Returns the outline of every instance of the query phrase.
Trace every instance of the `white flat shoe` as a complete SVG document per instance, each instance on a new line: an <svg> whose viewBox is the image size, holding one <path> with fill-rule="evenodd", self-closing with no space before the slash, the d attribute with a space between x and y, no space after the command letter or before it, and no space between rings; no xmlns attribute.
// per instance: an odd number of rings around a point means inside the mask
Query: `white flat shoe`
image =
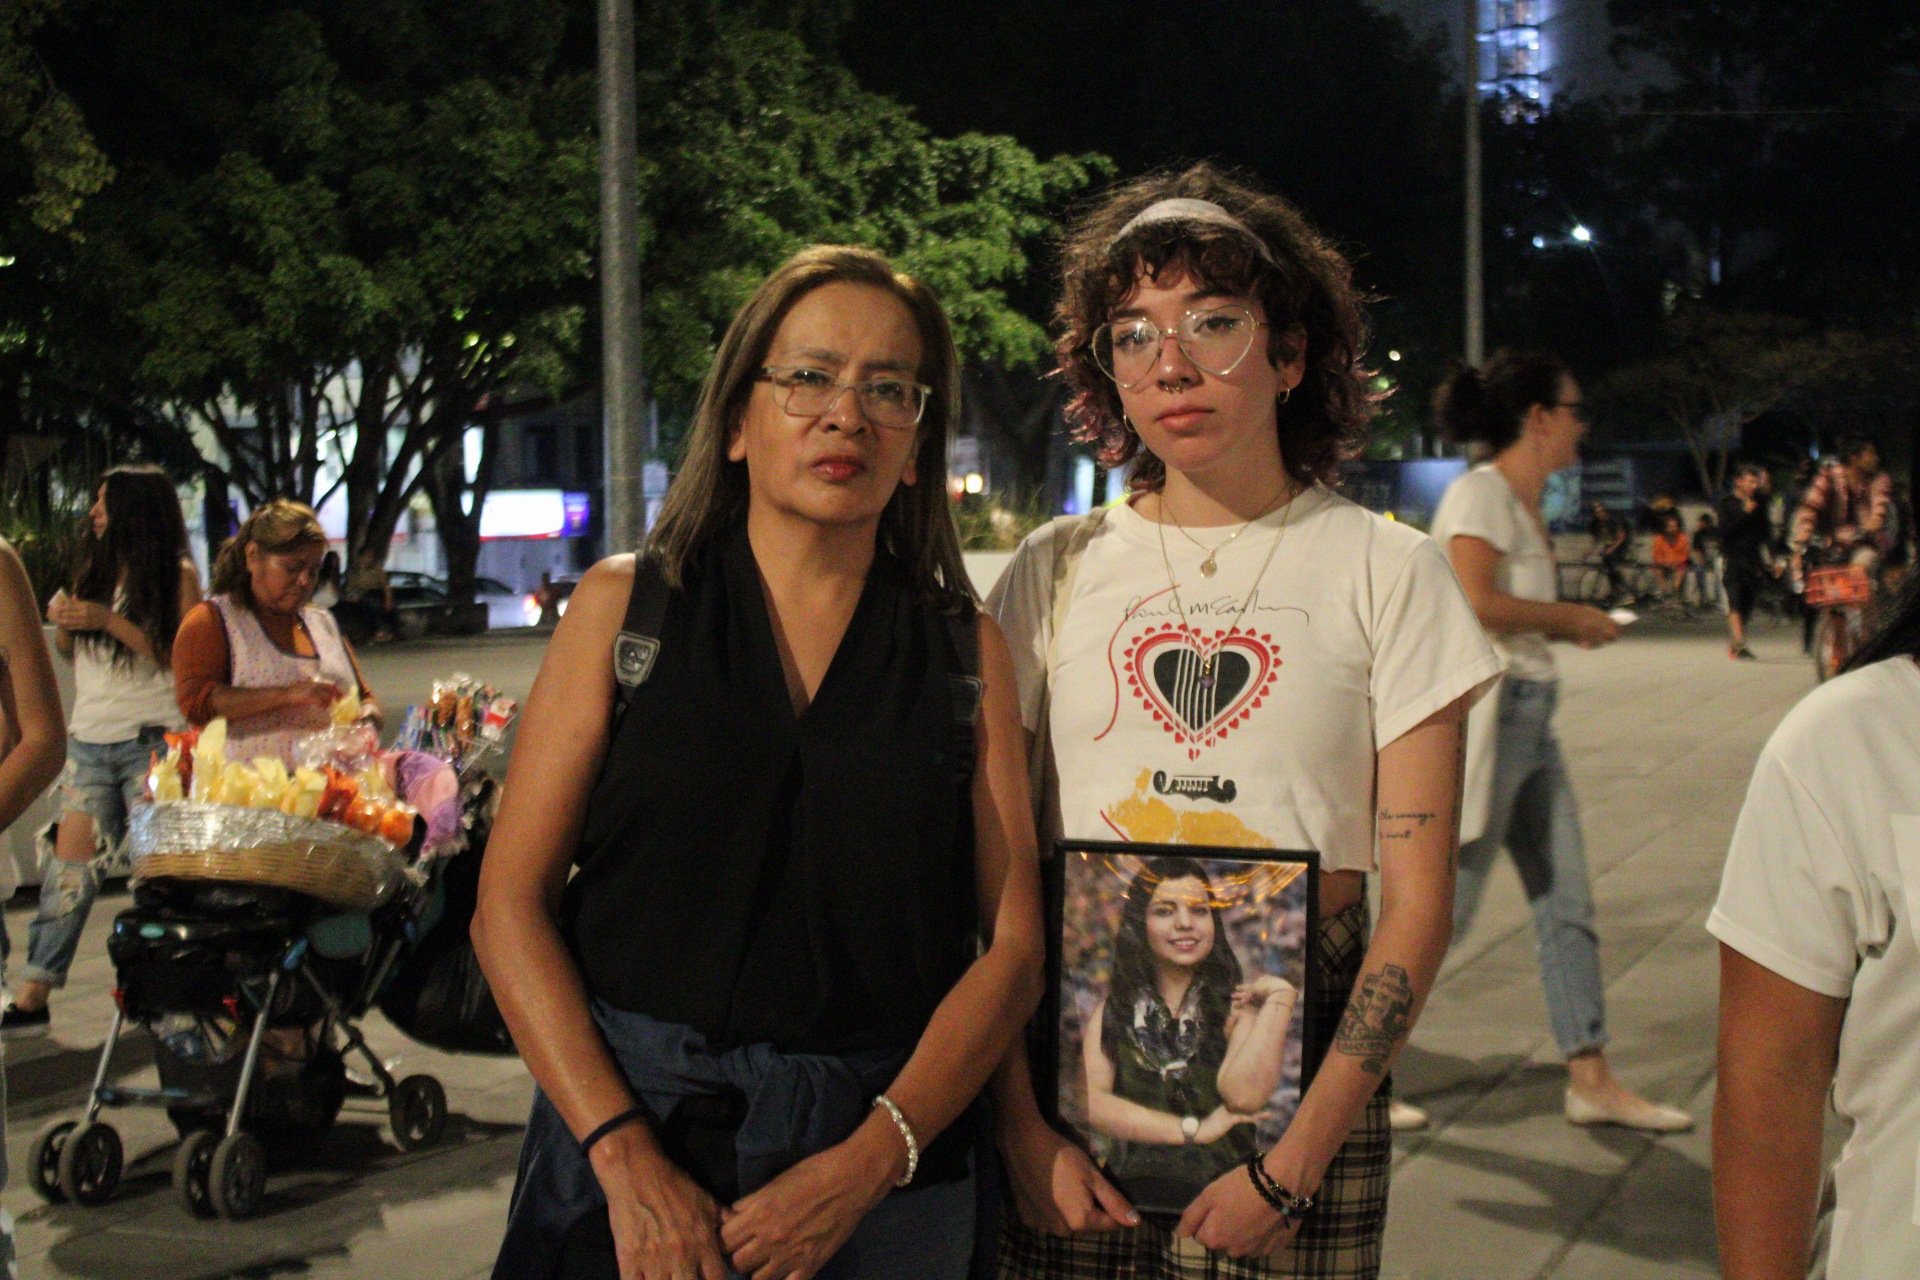
<svg viewBox="0 0 1920 1280"><path fill-rule="evenodd" d="M1568 1122L1578 1125L1612 1124L1643 1131L1664 1133L1690 1130L1694 1124L1692 1117L1683 1111L1636 1097L1629 1104L1597 1103L1569 1087L1565 1096L1565 1115Z"/></svg>
<svg viewBox="0 0 1920 1280"><path fill-rule="evenodd" d="M1389 1122L1391 1129L1396 1132L1421 1130L1429 1125L1429 1115L1426 1110L1393 1098L1390 1102Z"/></svg>

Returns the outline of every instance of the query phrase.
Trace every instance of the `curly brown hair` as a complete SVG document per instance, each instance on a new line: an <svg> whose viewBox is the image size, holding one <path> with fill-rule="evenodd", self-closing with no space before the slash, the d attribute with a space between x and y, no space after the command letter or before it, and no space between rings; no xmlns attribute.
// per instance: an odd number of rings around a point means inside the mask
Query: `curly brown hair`
<svg viewBox="0 0 1920 1280"><path fill-rule="evenodd" d="M1298 483L1335 483L1339 464L1363 448L1376 396L1362 362L1369 335L1363 296L1355 286L1347 258L1286 199L1259 189L1245 179L1205 162L1140 178L1112 187L1075 222L1062 245L1063 286L1054 314L1061 334L1055 347L1058 367L1072 393L1066 416L1075 440L1098 445L1101 464L1113 469L1137 458L1130 483L1134 489L1159 489L1166 469L1127 424L1116 385L1097 365L1092 350L1096 332L1140 281L1188 276L1201 288L1260 300L1269 326L1268 358L1277 364L1298 354L1295 344L1305 335L1305 373L1277 412L1277 431L1285 467ZM1150 223L1117 237L1130 221L1149 206L1170 198L1200 199L1218 205L1246 226L1251 237L1230 226L1178 219Z"/></svg>

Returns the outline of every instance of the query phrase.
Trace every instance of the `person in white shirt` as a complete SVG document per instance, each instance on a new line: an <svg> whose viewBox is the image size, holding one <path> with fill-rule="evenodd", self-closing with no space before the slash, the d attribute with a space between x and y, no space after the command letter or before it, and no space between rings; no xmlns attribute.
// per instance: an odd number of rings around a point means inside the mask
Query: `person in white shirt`
<svg viewBox="0 0 1920 1280"><path fill-rule="evenodd" d="M1587 420L1580 388L1560 359L1546 354L1502 350L1481 369L1463 368L1443 386L1435 404L1443 431L1491 457L1450 485L1433 521L1433 535L1448 554L1478 618L1505 654L1509 666L1499 694L1476 711L1469 729L1466 814L1455 898L1454 937L1466 935L1494 861L1503 846L1513 856L1532 908L1550 1024L1570 1070L1564 1113L1575 1124L1613 1123L1654 1132L1690 1128L1689 1115L1638 1096L1614 1075L1604 1052L1607 1031L1592 900L1576 801L1552 723L1558 681L1550 640L1595 647L1617 639L1620 627L1604 612L1590 605L1557 602L1557 569L1541 513L1542 495L1549 475L1576 463Z"/></svg>
<svg viewBox="0 0 1920 1280"><path fill-rule="evenodd" d="M1916 904L1920 904L1920 587L1909 586L1886 626L1839 677L1817 688L1781 722L1761 754L1729 849L1719 897L1706 926L1720 942L1719 1074L1714 1116L1713 1182L1721 1264L1727 1280L1798 1280L1822 1260L1828 1280L1910 1280L1920 1269L1920 949L1916 943ZM1834 1206L1822 1258L1813 1258L1822 1178L1823 1121L1829 1090L1833 1106L1852 1128L1831 1176Z"/></svg>
<svg viewBox="0 0 1920 1280"><path fill-rule="evenodd" d="M175 486L156 466L114 467L101 478L75 578L48 605L47 620L56 626L56 647L73 662L75 691L67 766L61 782L62 810L18 991L0 1020L0 1034L13 1038L45 1034L50 1029L49 994L65 981L100 882L99 857L115 848L125 835L131 808L142 800L151 753L164 750L162 734L186 727L174 698L170 650L181 616L200 599L200 581L188 553L186 528Z"/></svg>
<svg viewBox="0 0 1920 1280"><path fill-rule="evenodd" d="M65 754L65 731L60 696L43 639L34 590L22 562L10 544L0 538L0 833L18 819L58 774ZM14 1223L10 1214L0 1207L0 1276L14 1276L16 1267ZM0 868L0 896L10 896L15 882L10 857ZM0 1069L0 1149L6 1144L5 1071ZM0 920L0 967L4 967L10 948L4 922ZM0 1189L7 1182L6 1162L0 1160Z"/></svg>
<svg viewBox="0 0 1920 1280"><path fill-rule="evenodd" d="M1174 1224L1141 1217L1076 1146L1044 1121L1021 1049L997 1077L1001 1134L1017 1216L1002 1225L1001 1276L1075 1280L1115 1276L1372 1277L1378 1274L1391 1150L1386 1071L1418 1014L1447 946L1464 714L1501 668L1438 548L1423 534L1370 513L1326 487L1363 436L1372 401L1362 357L1366 324L1347 264L1290 204L1204 166L1121 185L1087 213L1067 241L1058 356L1082 439L1098 444L1107 467L1131 466L1131 498L1098 514L1052 523L1025 541L989 600L1011 645L1026 727L1053 761L1043 799L1068 837L1312 851L1322 867L1318 975L1300 1004L1329 1050L1279 1143L1218 1176ZM1377 868L1385 891L1379 927L1370 936L1364 877Z"/></svg>

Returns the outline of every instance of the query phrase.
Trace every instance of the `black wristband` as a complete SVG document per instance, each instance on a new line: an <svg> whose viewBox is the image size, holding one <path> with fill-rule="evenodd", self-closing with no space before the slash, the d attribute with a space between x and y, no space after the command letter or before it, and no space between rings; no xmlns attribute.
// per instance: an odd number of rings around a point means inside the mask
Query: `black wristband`
<svg viewBox="0 0 1920 1280"><path fill-rule="evenodd" d="M597 1127L581 1140L579 1146L580 1153L583 1158L589 1155L593 1147L600 1141L614 1131L636 1120L645 1118L648 1114L645 1107L636 1106L614 1116Z"/></svg>
<svg viewBox="0 0 1920 1280"><path fill-rule="evenodd" d="M1278 1183L1264 1167L1263 1153L1256 1151L1246 1161L1249 1177L1258 1193L1276 1213L1289 1222L1299 1222L1315 1205L1311 1197L1294 1194Z"/></svg>

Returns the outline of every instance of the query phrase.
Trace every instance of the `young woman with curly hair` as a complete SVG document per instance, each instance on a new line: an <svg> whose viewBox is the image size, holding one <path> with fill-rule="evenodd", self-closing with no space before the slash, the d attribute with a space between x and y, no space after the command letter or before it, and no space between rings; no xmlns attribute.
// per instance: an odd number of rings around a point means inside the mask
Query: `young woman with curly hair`
<svg viewBox="0 0 1920 1280"><path fill-rule="evenodd" d="M1390 1151L1386 1072L1421 1006L1448 945L1464 712L1501 669L1439 549L1421 533L1369 513L1333 491L1338 466L1362 442L1371 406L1363 306L1344 258L1287 202L1204 165L1119 186L1081 217L1065 246L1058 357L1076 427L1109 467L1132 467L1129 501L1040 529L1022 547L991 600L1014 653L1026 726L1037 742L1048 826L1073 837L1314 850L1322 867L1317 979L1303 1001L1319 1043L1332 1046L1280 1143L1217 1177L1176 1223L1142 1219L1078 1148L1044 1123L1019 1049L998 1079L1003 1148L1016 1212L1003 1228L1002 1274L1020 1277L1374 1277L1379 1265ZM1383 882L1381 922L1370 929L1365 881L1377 867ZM1206 788L1160 785L1174 777L1212 779Z"/></svg>

